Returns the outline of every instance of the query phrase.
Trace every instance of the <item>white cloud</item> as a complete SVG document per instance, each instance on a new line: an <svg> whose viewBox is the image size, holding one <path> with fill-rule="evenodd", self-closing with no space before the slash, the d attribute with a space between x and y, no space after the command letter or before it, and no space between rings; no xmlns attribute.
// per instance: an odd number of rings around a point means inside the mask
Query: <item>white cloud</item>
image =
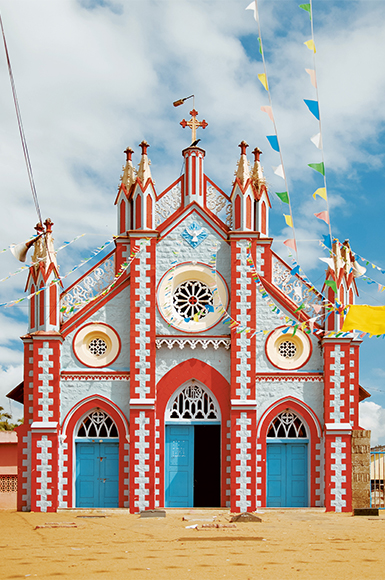
<svg viewBox="0 0 385 580"><path fill-rule="evenodd" d="M359 410L360 418L359 422L360 426L371 431L371 446L374 446L378 444L385 444L385 409L376 403L369 401L365 401L359 404Z"/></svg>

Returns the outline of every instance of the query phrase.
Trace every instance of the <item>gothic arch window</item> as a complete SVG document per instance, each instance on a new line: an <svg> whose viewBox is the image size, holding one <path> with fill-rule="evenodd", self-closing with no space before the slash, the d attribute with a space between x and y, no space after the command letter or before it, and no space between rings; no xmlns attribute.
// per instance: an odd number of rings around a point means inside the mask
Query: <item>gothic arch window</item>
<svg viewBox="0 0 385 580"><path fill-rule="evenodd" d="M115 423L109 415L98 408L93 410L85 417L84 417L79 426L77 433L77 438L118 438L118 431Z"/></svg>
<svg viewBox="0 0 385 580"><path fill-rule="evenodd" d="M220 422L221 416L219 406L213 395L206 390L203 385L192 379L180 389L169 400L166 411L166 421L201 421Z"/></svg>
<svg viewBox="0 0 385 580"><path fill-rule="evenodd" d="M267 434L267 438L306 438L308 437L306 428L301 418L295 413L289 409L286 409L274 418L270 424Z"/></svg>

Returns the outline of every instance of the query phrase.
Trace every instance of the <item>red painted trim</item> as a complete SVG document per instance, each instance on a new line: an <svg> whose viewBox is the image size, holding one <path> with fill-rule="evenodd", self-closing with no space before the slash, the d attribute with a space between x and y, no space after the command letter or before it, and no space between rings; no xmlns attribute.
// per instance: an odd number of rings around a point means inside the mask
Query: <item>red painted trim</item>
<svg viewBox="0 0 385 580"><path fill-rule="evenodd" d="M266 234L267 234L266 222L267 214L266 205L264 201L262 201L261 204L261 233Z"/></svg>
<svg viewBox="0 0 385 580"><path fill-rule="evenodd" d="M268 353L267 346L269 340L273 333L277 330L282 329L286 329L288 326L278 326L269 333L265 341L265 345L264 347L266 356L269 361L274 367L287 372L287 369L280 367L271 360ZM306 333L301 334L308 340L310 347L310 351L309 355L305 361L305 362L297 366L292 368L289 372L292 370L296 370L301 368L307 364L311 357L313 348L312 342ZM285 335L289 337L291 336L289 332Z"/></svg>
<svg viewBox="0 0 385 580"><path fill-rule="evenodd" d="M182 186L183 175L176 180L168 187L162 192L158 195L156 197L156 201L158 201L167 193L172 189L173 189L180 181Z"/></svg>
<svg viewBox="0 0 385 580"><path fill-rule="evenodd" d="M152 202L152 198L150 194L147 195L146 204L146 224L148 229L152 229L152 209L153 205Z"/></svg>
<svg viewBox="0 0 385 580"><path fill-rule="evenodd" d="M65 290L61 293L60 298L61 298L75 286L79 284L81 280L82 280L86 277L95 269L99 267L102 263L110 258L115 253L116 249L115 247L112 251L110 251L107 255L102 258L93 266L88 270L80 277L75 281Z"/></svg>
<svg viewBox="0 0 385 580"><path fill-rule="evenodd" d="M200 217L208 223L212 229L226 241L227 241L227 236L229 232L229 227L222 222L215 214L208 209L201 206L194 201L193 201L185 207L181 207L177 210L168 218L164 222L158 226L157 230L162 237L166 237L169 233L191 214L195 209Z"/></svg>
<svg viewBox="0 0 385 580"><path fill-rule="evenodd" d="M310 468L309 472L310 480L310 492L309 501L310 507L316 507L316 501L320 500L320 495L316 495L316 490L320 490L320 484L315 480L322 477L320 471L316 471L316 467L321 467L320 459L315 456L320 456L322 452L315 447L320 444L322 431L320 423L318 418L308 405L301 401L293 397L286 397L273 403L262 415L258 423L257 432L258 442L261 446L260 454L262 460L257 464L260 469L258 476L261 480L260 487L261 491L260 500L262 504L261 508L266 506L266 482L267 478L266 467L266 444L267 432L271 422L278 414L288 408L292 410L297 414L305 421L310 432L309 440L310 452L309 456L310 460Z"/></svg>
<svg viewBox="0 0 385 580"><path fill-rule="evenodd" d="M123 494L129 487L123 482L127 478L127 474L123 469L129 465L124 459L124 455L129 453L123 448L127 441L129 430L129 426L125 416L113 402L106 398L100 395L92 395L77 403L67 414L63 422L63 434L68 447L66 451L67 457L63 465L67 467L66 476L68 481L63 486L67 492L67 496L64 496L64 501L68 501L68 507L74 507L75 499L73 496L73 491L75 484L73 477L74 469L74 456L75 446L74 441L75 429L79 421L93 409L98 407L109 415L113 420L117 426L119 437L119 507L124 507L124 502L128 500L128 496Z"/></svg>
<svg viewBox="0 0 385 580"><path fill-rule="evenodd" d="M142 198L140 193L138 193L135 199L135 229L140 229L142 226Z"/></svg>
<svg viewBox="0 0 385 580"><path fill-rule="evenodd" d="M160 439L156 440L160 443L160 472L159 476L160 482L160 502L164 504L164 475L165 471L164 458L165 432L165 423L164 419L166 407L169 400L177 389L184 383L194 378L204 384L213 394L217 399L221 412L221 505L226 507L226 502L228 498L225 493L226 486L227 468L230 465L227 459L228 452L225 446L231 441L227 437L228 430L227 426L227 422L230 418L230 386L227 380L215 369L209 365L201 361L193 358L184 361L166 373L158 383L156 389L156 416L160 423L159 429L160 433Z"/></svg>
<svg viewBox="0 0 385 580"><path fill-rule="evenodd" d="M119 220L120 228L119 233L123 233L127 230L126 223L126 203L124 199L122 199L122 200L119 207Z"/></svg>
<svg viewBox="0 0 385 580"><path fill-rule="evenodd" d="M112 326L106 323L102 322L92 321L78 329L74 336L72 344L72 349L75 356L80 363L81 364L89 368L94 368L99 369L107 367L113 364L120 354L121 350L121 343L120 336ZM90 327L91 332L93 325L101 325L110 328L114 333L118 341L119 347L118 352L112 361L105 365L95 366L89 365L83 362L78 356L74 347L78 333L86 327Z"/></svg>
<svg viewBox="0 0 385 580"><path fill-rule="evenodd" d="M197 165L196 161L197 161L195 154L191 156L192 170L192 194L195 195L197 194L196 185L197 187L196 179Z"/></svg>
<svg viewBox="0 0 385 580"><path fill-rule="evenodd" d="M235 229L240 229L241 225L241 199L239 194L238 194L235 199L234 208L234 219Z"/></svg>
<svg viewBox="0 0 385 580"><path fill-rule="evenodd" d="M39 295L38 294L39 301L38 299L39 305L39 325L40 327L45 325L45 291L41 291ZM44 288L45 285L43 281L40 284L40 289Z"/></svg>
<svg viewBox="0 0 385 580"><path fill-rule="evenodd" d="M35 313L36 305L36 296L32 296L30 300L30 327L32 331L35 327L36 323L36 311ZM32 283L31 290L31 294L34 294L35 290L35 287Z"/></svg>
<svg viewBox="0 0 385 580"><path fill-rule="evenodd" d="M230 197L213 182L208 176L204 175L205 185L205 193L207 189L207 183L208 183L212 186L226 199L230 202L231 201Z"/></svg>
<svg viewBox="0 0 385 580"><path fill-rule="evenodd" d="M251 219L252 215L252 207L251 198L249 194L246 198L246 228L251 230L252 228L251 222L253 221Z"/></svg>
<svg viewBox="0 0 385 580"><path fill-rule="evenodd" d="M57 324L57 289L56 284L51 284L49 288L49 292L50 298L49 302L50 316L50 324L56 326Z"/></svg>

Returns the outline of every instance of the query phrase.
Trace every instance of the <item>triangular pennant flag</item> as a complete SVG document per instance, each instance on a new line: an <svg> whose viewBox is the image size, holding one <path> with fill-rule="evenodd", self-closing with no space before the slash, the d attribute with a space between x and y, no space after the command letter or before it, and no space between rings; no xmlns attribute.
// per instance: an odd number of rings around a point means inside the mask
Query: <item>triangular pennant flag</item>
<svg viewBox="0 0 385 580"><path fill-rule="evenodd" d="M310 111L315 117L319 122L319 108L318 101L312 100L308 100L304 99L305 104L306 104Z"/></svg>
<svg viewBox="0 0 385 580"><path fill-rule="evenodd" d="M193 317L193 319L195 322L199 322L199 317L198 313L195 313Z"/></svg>
<svg viewBox="0 0 385 580"><path fill-rule="evenodd" d="M332 248L331 242L330 235L325 234L327 235L323 235L323 243L330 251Z"/></svg>
<svg viewBox="0 0 385 580"><path fill-rule="evenodd" d="M335 294L337 294L337 285L335 281L333 280L326 280L325 283L325 285L331 287ZM332 312L328 313L331 314L331 313ZM326 318L325 319L326 321Z"/></svg>
<svg viewBox="0 0 385 580"><path fill-rule="evenodd" d="M319 219L325 221L328 225L330 224L329 215L327 211L323 211L323 212L316 213L313 215Z"/></svg>
<svg viewBox="0 0 385 580"><path fill-rule="evenodd" d="M292 274L290 275L294 275L299 274L300 267L298 264L296 267L292 269L290 273ZM297 310L299 310L298 308Z"/></svg>
<svg viewBox="0 0 385 580"><path fill-rule="evenodd" d="M315 53L316 53L316 48L313 40L312 39L305 42L304 43L309 49Z"/></svg>
<svg viewBox="0 0 385 580"><path fill-rule="evenodd" d="M333 258L328 258L320 257L319 259L324 262L331 268L333 269L334 263Z"/></svg>
<svg viewBox="0 0 385 580"><path fill-rule="evenodd" d="M247 10L253 10L254 12L254 17L257 22L258 22L258 17L257 6L255 0L254 0L244 9Z"/></svg>
<svg viewBox="0 0 385 580"><path fill-rule="evenodd" d="M272 122L274 122L273 112L272 111L272 107L270 106L262 106L261 109L261 111L267 113Z"/></svg>
<svg viewBox="0 0 385 580"><path fill-rule="evenodd" d="M262 42L260 37L258 37L259 47L259 51L261 55L263 55L262 46Z"/></svg>
<svg viewBox="0 0 385 580"><path fill-rule="evenodd" d="M277 196L281 199L281 201L287 204L289 204L289 199L288 192L284 191L286 192L275 192Z"/></svg>
<svg viewBox="0 0 385 580"><path fill-rule="evenodd" d="M283 244L290 248L292 248L296 253L297 251L296 241L293 239L288 239L283 242Z"/></svg>
<svg viewBox="0 0 385 580"><path fill-rule="evenodd" d="M327 200L327 197L326 188L322 187L324 188L318 188L313 194L313 198L316 199L317 194L325 200Z"/></svg>
<svg viewBox="0 0 385 580"><path fill-rule="evenodd" d="M284 180L285 178L284 170L282 164L281 164L277 167L273 167L274 173L275 174L278 176L282 177Z"/></svg>
<svg viewBox="0 0 385 580"><path fill-rule="evenodd" d="M313 304L313 308L316 313L317 314L318 314L322 307L322 305L318 304Z"/></svg>
<svg viewBox="0 0 385 580"><path fill-rule="evenodd" d="M260 73L262 74L258 74L258 78L266 90L267 92L268 90L268 85L266 75L265 73Z"/></svg>
<svg viewBox="0 0 385 580"><path fill-rule="evenodd" d="M279 148L278 139L276 135L272 135L274 136L267 136L267 138L273 150L274 150L277 152L279 152Z"/></svg>
<svg viewBox="0 0 385 580"><path fill-rule="evenodd" d="M317 133L317 134L310 138L311 142L319 149L322 149L322 138L321 133Z"/></svg>
<svg viewBox="0 0 385 580"><path fill-rule="evenodd" d="M308 12L310 20L311 20L311 5L309 4L303 4L299 5L300 8Z"/></svg>
<svg viewBox="0 0 385 580"><path fill-rule="evenodd" d="M312 84L314 87L315 88L317 88L316 74L314 69L305 69L306 72L310 75L310 79Z"/></svg>
<svg viewBox="0 0 385 580"><path fill-rule="evenodd" d="M285 215L284 213L284 216L286 223L289 227L293 227L293 221L291 215Z"/></svg>
<svg viewBox="0 0 385 580"><path fill-rule="evenodd" d="M325 176L325 172L324 163L322 162L320 163L314 163L308 164L309 167L320 173L324 176Z"/></svg>

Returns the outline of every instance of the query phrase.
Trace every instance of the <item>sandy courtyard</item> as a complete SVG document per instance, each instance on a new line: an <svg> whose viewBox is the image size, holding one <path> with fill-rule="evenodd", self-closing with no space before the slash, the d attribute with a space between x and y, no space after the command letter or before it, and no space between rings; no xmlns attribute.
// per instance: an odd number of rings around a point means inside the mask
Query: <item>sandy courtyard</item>
<svg viewBox="0 0 385 580"><path fill-rule="evenodd" d="M167 510L167 518L141 518L124 510L63 511L56 514L0 512L2 539L0 543L2 550L1 579L30 578L48 579L57 578L97 579L177 580L193 579L212 580L226 578L245 580L258 579L270 580L291 578L302 579L385 579L385 512L378 517L353 517L349 514L327 514L322 510L264 510L259 515L263 522L229 524L230 514L225 510ZM199 529L186 528L197 524Z"/></svg>

